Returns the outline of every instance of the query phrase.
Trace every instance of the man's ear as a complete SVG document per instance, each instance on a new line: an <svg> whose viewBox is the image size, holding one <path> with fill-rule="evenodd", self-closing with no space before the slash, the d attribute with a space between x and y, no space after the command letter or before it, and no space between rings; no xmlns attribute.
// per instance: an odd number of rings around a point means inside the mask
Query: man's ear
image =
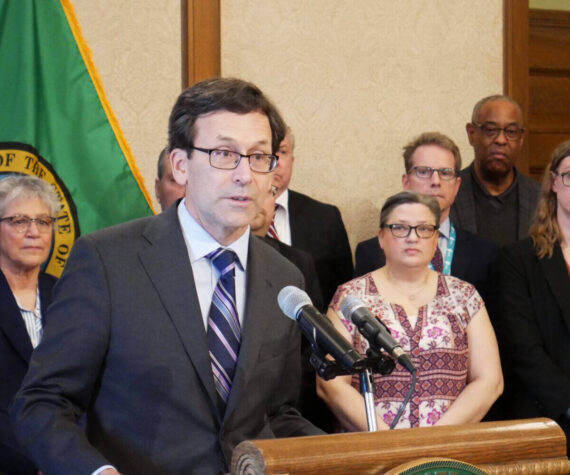
<svg viewBox="0 0 570 475"><path fill-rule="evenodd" d="M185 185L187 181L188 167L188 163L189 159L186 151L178 148L176 148L171 151L169 158L171 163L172 173L173 177L177 184L181 185Z"/></svg>
<svg viewBox="0 0 570 475"><path fill-rule="evenodd" d="M402 176L402 186L404 190L408 190L409 189L408 184L409 186L409 178L408 174L404 173Z"/></svg>
<svg viewBox="0 0 570 475"><path fill-rule="evenodd" d="M474 125L470 122L466 124L466 130L468 137L468 138L470 145L473 145L473 136L475 129Z"/></svg>

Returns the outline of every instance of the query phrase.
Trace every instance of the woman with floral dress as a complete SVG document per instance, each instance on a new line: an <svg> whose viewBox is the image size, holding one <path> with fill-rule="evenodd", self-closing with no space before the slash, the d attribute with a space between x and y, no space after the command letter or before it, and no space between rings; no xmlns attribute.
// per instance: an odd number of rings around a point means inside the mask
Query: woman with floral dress
<svg viewBox="0 0 570 475"><path fill-rule="evenodd" d="M479 422L502 391L503 383L496 338L482 299L472 285L456 278L435 272L428 267L436 251L440 210L437 201L430 197L407 191L389 197L382 209L380 219L379 242L386 256L386 266L339 286L329 306L328 317L339 331L364 355L369 346L368 342L351 322L340 314L340 305L345 296L357 297L387 326L394 338L411 358L417 370L417 382L411 398L396 426L402 428ZM368 429L364 402L359 390L359 375L341 376L329 381L317 380L317 391L335 415L343 430L355 431ZM379 430L389 428L411 384L411 375L398 364L392 374L386 376L374 375L376 416Z"/></svg>

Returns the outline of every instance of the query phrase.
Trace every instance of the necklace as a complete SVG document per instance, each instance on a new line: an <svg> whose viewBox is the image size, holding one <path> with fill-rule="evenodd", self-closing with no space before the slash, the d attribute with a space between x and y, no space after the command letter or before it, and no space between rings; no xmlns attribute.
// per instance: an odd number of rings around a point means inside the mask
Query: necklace
<svg viewBox="0 0 570 475"><path fill-rule="evenodd" d="M404 290L393 282L391 281L387 270L386 272L386 280L390 286L401 294L407 297L409 301L414 301L418 295L420 295L428 284L429 276L429 271L425 276L422 285L410 293L408 289Z"/></svg>

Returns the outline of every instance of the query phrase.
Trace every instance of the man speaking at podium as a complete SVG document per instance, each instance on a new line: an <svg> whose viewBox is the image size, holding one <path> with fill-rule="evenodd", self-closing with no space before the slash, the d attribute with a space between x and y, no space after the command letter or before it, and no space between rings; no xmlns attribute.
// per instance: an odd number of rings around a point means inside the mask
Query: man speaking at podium
<svg viewBox="0 0 570 475"><path fill-rule="evenodd" d="M50 308L43 340L30 364L30 369L11 413L20 439L44 473L61 475L83 473L207 474L227 471L233 448L242 440L315 434L322 433L299 415L294 406L300 383L300 336L294 322L282 315L277 305L277 294L285 285L304 286L300 271L266 244L250 236L249 225L258 208L260 191L268 189L276 160L275 152L284 135L284 123L270 102L255 85L235 79L209 79L182 92L171 113L169 125L169 148L174 178L178 184L186 184L185 198L159 215L140 219L84 236L76 242ZM85 431L76 423L85 414Z"/></svg>

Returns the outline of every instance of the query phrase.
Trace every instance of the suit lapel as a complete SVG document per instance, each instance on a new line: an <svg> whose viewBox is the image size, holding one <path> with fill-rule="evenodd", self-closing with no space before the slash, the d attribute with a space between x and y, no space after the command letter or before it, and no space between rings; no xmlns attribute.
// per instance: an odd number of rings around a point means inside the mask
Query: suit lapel
<svg viewBox="0 0 570 475"><path fill-rule="evenodd" d="M291 236L291 243L294 245L299 242L303 230L299 227L298 222L298 216L300 215L299 202L299 196L293 191L289 189L288 192L288 205L289 221Z"/></svg>
<svg viewBox="0 0 570 475"><path fill-rule="evenodd" d="M156 289L172 323L176 329L184 347L201 381L204 388L211 400L213 411L217 413L217 396L213 380L208 350L207 340L187 249L177 215L177 207L173 206L153 220L143 234L149 242L150 246L139 254L141 262Z"/></svg>
<svg viewBox="0 0 570 475"><path fill-rule="evenodd" d="M267 327L268 319L264 317L268 309L274 307L275 302L270 301L276 293L270 290L272 286L270 276L264 263L263 254L264 249L254 238L250 237L247 272L246 308L242 326L242 337L237 366L224 418L226 421L235 409L243 395L244 390L247 386L249 377L254 373L253 368L257 361L261 344L264 340L263 335L271 329Z"/></svg>
<svg viewBox="0 0 570 475"><path fill-rule="evenodd" d="M463 232L463 230L456 227L456 238L451 267L451 275L459 278L465 280L464 278L465 272L469 267L471 257L471 253L465 250L466 246L470 237L469 234Z"/></svg>
<svg viewBox="0 0 570 475"><path fill-rule="evenodd" d="M452 220L461 228L476 233L477 231L475 206L473 194L472 172L473 164L471 164L461 175L462 181L460 186L460 190L452 207Z"/></svg>
<svg viewBox="0 0 570 475"><path fill-rule="evenodd" d="M529 187L524 179L525 177L519 172L518 193L519 213L518 228L517 232L519 241L528 237L528 230L530 226L534 211L532 204L532 199L535 192Z"/></svg>
<svg viewBox="0 0 570 475"><path fill-rule="evenodd" d="M559 243L555 243L554 250L552 258L543 258L538 260L543 270L543 273L555 299L560 307L562 314L567 326L570 332L570 300L569 296L570 286L570 280L563 255Z"/></svg>
<svg viewBox="0 0 570 475"><path fill-rule="evenodd" d="M0 274L0 328L17 352L27 364L29 362L33 348L22 316L7 281L1 271Z"/></svg>

